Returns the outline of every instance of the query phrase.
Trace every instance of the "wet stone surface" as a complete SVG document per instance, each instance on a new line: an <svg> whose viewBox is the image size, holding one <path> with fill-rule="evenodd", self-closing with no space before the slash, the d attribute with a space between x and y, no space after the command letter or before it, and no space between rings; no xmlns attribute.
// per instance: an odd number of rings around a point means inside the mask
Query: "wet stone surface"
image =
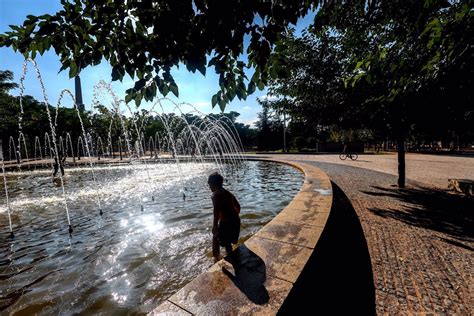
<svg viewBox="0 0 474 316"><path fill-rule="evenodd" d="M194 314L203 315L241 315L264 314L275 314L292 287L291 283L273 277L267 274L264 261L243 245L228 258L220 261L187 285L168 300Z"/></svg>

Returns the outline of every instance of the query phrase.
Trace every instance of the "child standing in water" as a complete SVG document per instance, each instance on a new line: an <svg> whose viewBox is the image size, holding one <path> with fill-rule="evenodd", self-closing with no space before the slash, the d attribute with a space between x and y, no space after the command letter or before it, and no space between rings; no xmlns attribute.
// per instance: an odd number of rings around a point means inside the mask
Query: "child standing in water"
<svg viewBox="0 0 474 316"><path fill-rule="evenodd" d="M213 212L213 225L212 229L213 239L212 245L213 255L217 262L220 255L220 246L224 247L228 255L232 250L232 244L236 244L238 240L240 231L240 219L239 215L240 211L240 204L232 193L223 188L223 178L219 173L215 172L209 176L208 181L209 186L212 192Z"/></svg>

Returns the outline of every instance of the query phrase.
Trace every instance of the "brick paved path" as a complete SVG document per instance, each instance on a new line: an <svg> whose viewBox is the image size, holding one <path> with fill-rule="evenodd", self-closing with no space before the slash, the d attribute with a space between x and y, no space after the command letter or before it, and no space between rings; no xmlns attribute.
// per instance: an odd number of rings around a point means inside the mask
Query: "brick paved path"
<svg viewBox="0 0 474 316"><path fill-rule="evenodd" d="M345 165L323 162L316 162L314 158L309 158L294 156L294 160L308 162L322 169L344 192L350 200L361 223L369 251L373 272L375 291L376 310L378 314L419 313L457 313L463 315L473 314L474 309L470 287L473 283L472 276L474 242L474 199L468 199L419 182L408 182L408 189L400 190L394 187L398 177L386 173L354 167L349 162Z"/></svg>

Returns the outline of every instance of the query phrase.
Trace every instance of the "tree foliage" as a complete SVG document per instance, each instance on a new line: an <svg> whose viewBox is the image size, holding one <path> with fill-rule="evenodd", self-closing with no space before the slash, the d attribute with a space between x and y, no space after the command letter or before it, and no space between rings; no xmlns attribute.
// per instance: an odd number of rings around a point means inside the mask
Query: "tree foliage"
<svg viewBox="0 0 474 316"><path fill-rule="evenodd" d="M14 80L13 79L13 74L12 72L7 70L5 71L0 70L0 94L4 94L9 92L8 91L17 87L17 84L10 81Z"/></svg>
<svg viewBox="0 0 474 316"><path fill-rule="evenodd" d="M404 186L404 142L407 137L417 135L431 139L448 138L464 138L471 141L474 123L472 96L473 82L473 14L471 1L392 1L368 2L363 5L352 2L335 2L317 12L314 26L299 39L290 32L281 42L287 57L288 76L272 80L270 91L281 98L270 105L276 109L286 108L293 120L313 133L321 126L335 126L345 129L371 130L376 137L396 139L399 152L400 172L400 185Z"/></svg>
<svg viewBox="0 0 474 316"><path fill-rule="evenodd" d="M0 36L0 46L11 46L25 55L33 57L53 48L63 64L61 70L68 69L70 78L76 76L83 69L91 65L97 65L105 58L112 67L112 80L122 80L126 73L135 79L135 85L127 91L126 102L133 100L138 106L143 99L149 101L159 92L165 96L170 92L178 96L178 87L171 73L172 68L183 63L188 71L205 74L208 67L212 67L219 76L219 90L212 98L212 106L219 104L222 110L227 103L235 98L244 99L257 88L262 89L269 78L279 76L286 70L280 66L285 57L275 48L285 27L291 23L295 24L298 18L304 16L311 7L325 1L252 1L186 0L182 1L170 0L139 1L113 0L76 0L72 2L62 0L63 9L53 15L28 16L21 26L10 25L11 30ZM244 71L247 67L254 69L253 77L247 78Z"/></svg>
<svg viewBox="0 0 474 316"><path fill-rule="evenodd" d="M467 35L472 28L472 14L465 0L453 4L427 1L418 1L401 8L398 2L384 6L377 4L372 8L344 5L333 7L330 12L320 11L315 21L324 21L299 38L289 33L282 42L287 56L287 68L291 70L289 76L271 81L270 92L283 98L271 103L274 108L286 108L292 118L314 133L318 126L336 124L342 128L369 128L380 134L393 136L398 132L427 133L438 127L444 133L465 134L472 125L472 71L472 36Z"/></svg>
<svg viewBox="0 0 474 316"><path fill-rule="evenodd" d="M262 111L258 115L258 120L256 123L256 127L258 132L257 141L257 148L260 150L273 150L283 147L281 146L283 139L283 123L280 117L279 112L275 111L275 108L270 106L271 102L265 99L262 99L258 101L262 107Z"/></svg>
<svg viewBox="0 0 474 316"><path fill-rule="evenodd" d="M473 109L472 101L473 75L473 39L471 35L474 25L471 1L435 1L427 0L408 2L403 5L396 1L386 6L378 7L360 18L358 14L354 14L354 9L344 5L330 12L328 16L349 16L343 20L333 19L333 26L342 33L345 48L357 45L358 49L351 51L349 64L352 69L344 81L349 90L358 92L356 106L361 108L364 122L373 122L378 129L387 128L401 137L407 136L409 132L415 130L439 128L444 131L454 131L459 135L465 132L466 124L472 126L473 117L468 115ZM383 122L382 126L376 123Z"/></svg>

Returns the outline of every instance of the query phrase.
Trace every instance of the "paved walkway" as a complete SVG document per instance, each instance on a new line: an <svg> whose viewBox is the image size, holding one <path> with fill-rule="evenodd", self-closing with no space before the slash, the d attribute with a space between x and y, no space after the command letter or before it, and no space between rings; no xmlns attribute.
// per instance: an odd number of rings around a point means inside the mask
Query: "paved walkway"
<svg viewBox="0 0 474 316"><path fill-rule="evenodd" d="M449 178L469 178L474 180L474 157L450 156L406 153L406 174L407 178L442 188L447 188ZM377 155L369 154L361 154L357 161L340 160L337 154L311 155L273 155L276 157L286 157L286 159L325 162L368 169L394 175L398 175L397 153L378 154Z"/></svg>
<svg viewBox="0 0 474 316"><path fill-rule="evenodd" d="M375 292L376 312L380 314L411 313L456 313L469 316L474 310L473 301L471 292L474 242L474 199L466 198L446 191L447 179L452 177L467 178L474 176L474 159L470 158L420 155L407 155L407 177L419 181L409 181L407 189L400 190L394 186L397 182L396 171L396 155L376 156L360 156L358 161L340 161L336 155L288 155L285 159L310 163L325 171L337 187L341 188L352 204L361 224L370 256ZM276 155L281 159L283 155Z"/></svg>

